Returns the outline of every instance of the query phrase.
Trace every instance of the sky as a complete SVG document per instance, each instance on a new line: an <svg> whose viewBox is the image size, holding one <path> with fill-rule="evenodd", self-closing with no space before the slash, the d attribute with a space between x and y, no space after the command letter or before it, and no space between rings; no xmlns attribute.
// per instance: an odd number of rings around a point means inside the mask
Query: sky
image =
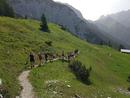
<svg viewBox="0 0 130 98"><path fill-rule="evenodd" d="M113 13L119 12L121 11L130 9L130 0L54 0L52 1L56 1L64 3L67 3L71 5L75 8L79 10L82 14L84 17L85 18L91 20L97 20L100 16L105 15L107 15Z"/></svg>

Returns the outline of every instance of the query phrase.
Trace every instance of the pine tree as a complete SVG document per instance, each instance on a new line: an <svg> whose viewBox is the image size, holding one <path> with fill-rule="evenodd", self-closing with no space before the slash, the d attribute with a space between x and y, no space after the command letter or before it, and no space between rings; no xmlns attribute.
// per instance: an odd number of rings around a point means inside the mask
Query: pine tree
<svg viewBox="0 0 130 98"><path fill-rule="evenodd" d="M48 26L46 18L44 14L42 14L41 21L41 25L40 26L42 31L49 32Z"/></svg>
<svg viewBox="0 0 130 98"><path fill-rule="evenodd" d="M6 16L11 17L15 17L14 11L13 11L12 7L10 7L6 0L0 0L0 16Z"/></svg>

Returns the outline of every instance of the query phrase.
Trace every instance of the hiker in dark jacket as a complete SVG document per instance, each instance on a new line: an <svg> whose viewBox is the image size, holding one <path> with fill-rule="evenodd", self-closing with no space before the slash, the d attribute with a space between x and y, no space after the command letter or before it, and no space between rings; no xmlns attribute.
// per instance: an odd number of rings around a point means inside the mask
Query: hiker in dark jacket
<svg viewBox="0 0 130 98"><path fill-rule="evenodd" d="M45 60L47 63L48 59L48 55L49 54L45 53Z"/></svg>
<svg viewBox="0 0 130 98"><path fill-rule="evenodd" d="M33 52L32 51L29 55L30 62L31 64L31 68L33 68L35 64L35 56Z"/></svg>
<svg viewBox="0 0 130 98"><path fill-rule="evenodd" d="M65 54L63 50L61 56L62 63L63 61L64 63L65 58Z"/></svg>

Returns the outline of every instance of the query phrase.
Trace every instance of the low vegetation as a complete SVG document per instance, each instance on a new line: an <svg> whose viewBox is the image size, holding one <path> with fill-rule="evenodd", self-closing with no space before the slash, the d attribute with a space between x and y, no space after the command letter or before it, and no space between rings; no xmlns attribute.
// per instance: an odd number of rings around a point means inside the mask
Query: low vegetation
<svg viewBox="0 0 130 98"><path fill-rule="evenodd" d="M45 42L48 46L52 46L52 41L45 41Z"/></svg>
<svg viewBox="0 0 130 98"><path fill-rule="evenodd" d="M76 75L77 79L84 83L88 85L91 83L89 77L90 77L90 73L92 69L91 67L88 69L87 70L85 65L84 65L79 61L72 61L69 65L69 67L74 74Z"/></svg>
<svg viewBox="0 0 130 98"><path fill-rule="evenodd" d="M129 74L127 81L130 82L130 76Z"/></svg>
<svg viewBox="0 0 130 98"><path fill-rule="evenodd" d="M0 78L2 79L4 87L5 87L7 92L8 98L15 98L16 95L19 95L20 87L17 79L20 73L27 67L26 62L30 51L33 51L37 53L40 51L49 51L57 53L62 53L63 50L66 53L78 49L80 50L80 54L75 59L80 61L84 64L86 68L92 67L91 76L88 78L92 81L92 85L86 85L76 79L74 74L70 70L68 67L68 63L64 62L58 61L52 63L48 63L38 68L32 70L29 78L34 88L34 90L38 98L71 98L78 95L84 98L94 98L95 96L98 98L105 98L109 97L114 98L129 98L130 96L122 93L116 92L116 88L123 88L127 90L129 84L126 80L129 74L130 66L130 55L121 53L115 50L108 47L104 46L93 45L81 40L76 37L65 31L60 29L60 26L50 23L48 27L51 33L47 33L39 30L40 26L40 22L38 21L26 19L27 20L21 19L16 19L5 17L0 17ZM53 46L48 46L44 41L53 41Z"/></svg>
<svg viewBox="0 0 130 98"><path fill-rule="evenodd" d="M130 83L130 76L129 74L127 81ZM130 87L128 87L128 91L130 91Z"/></svg>

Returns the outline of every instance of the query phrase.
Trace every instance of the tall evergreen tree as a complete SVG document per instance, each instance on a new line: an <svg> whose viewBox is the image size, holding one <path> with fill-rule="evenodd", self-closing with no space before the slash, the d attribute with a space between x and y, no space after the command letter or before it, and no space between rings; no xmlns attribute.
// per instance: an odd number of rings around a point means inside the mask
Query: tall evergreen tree
<svg viewBox="0 0 130 98"><path fill-rule="evenodd" d="M7 2L6 0L0 0L0 16L4 16L13 17L15 16L14 12L12 8Z"/></svg>
<svg viewBox="0 0 130 98"><path fill-rule="evenodd" d="M42 31L49 32L49 30L46 18L44 14L42 14L41 21L41 25L40 26Z"/></svg>

